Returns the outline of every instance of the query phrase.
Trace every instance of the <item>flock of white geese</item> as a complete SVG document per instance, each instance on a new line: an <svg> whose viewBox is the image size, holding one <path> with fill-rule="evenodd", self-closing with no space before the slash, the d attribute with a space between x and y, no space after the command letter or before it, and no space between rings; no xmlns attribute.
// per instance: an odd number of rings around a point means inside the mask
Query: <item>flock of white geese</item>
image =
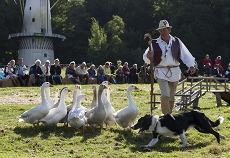
<svg viewBox="0 0 230 158"><path fill-rule="evenodd" d="M19 122L24 122L32 124L36 127L42 122L45 126L52 126L56 127L58 123L64 123L65 127L69 125L75 129L82 128L83 132L86 124L90 125L93 130L96 126L100 126L100 131L102 130L103 124L110 125L118 124L120 127L124 128L131 127L133 123L137 117L138 113L138 109L131 95L131 91L139 89L134 85L128 86L127 91L128 105L122 109L115 111L110 102L110 87L108 87L109 83L108 81L104 81L99 85L97 93L97 86L93 84L93 94L94 94L92 102L87 108L81 105L81 101L86 98L86 94L81 94L81 88L79 85L75 85L73 93L73 101L71 105L66 105L64 99L67 92L73 92L65 86L60 92L60 97L58 100L58 92L56 92L55 101L52 101L50 94L50 87L54 87L48 82L44 82L41 88L41 96L42 100L40 104L26 111L19 116Z"/></svg>

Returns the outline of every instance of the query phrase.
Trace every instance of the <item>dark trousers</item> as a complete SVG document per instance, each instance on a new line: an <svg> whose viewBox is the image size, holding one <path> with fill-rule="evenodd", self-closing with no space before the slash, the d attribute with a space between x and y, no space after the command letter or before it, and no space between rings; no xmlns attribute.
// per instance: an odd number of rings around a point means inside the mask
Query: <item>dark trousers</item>
<svg viewBox="0 0 230 158"><path fill-rule="evenodd" d="M21 86L27 86L28 86L30 75L23 75L25 76L20 75L16 78L19 80ZM27 80L26 81L25 85L24 85L23 80Z"/></svg>
<svg viewBox="0 0 230 158"><path fill-rule="evenodd" d="M79 75L80 82L83 82L83 79L87 79L85 81L85 84L88 84L89 76L87 75Z"/></svg>
<svg viewBox="0 0 230 158"><path fill-rule="evenodd" d="M62 84L62 77L59 75L50 75L49 77L49 81L52 85L53 83L54 80L56 84Z"/></svg>

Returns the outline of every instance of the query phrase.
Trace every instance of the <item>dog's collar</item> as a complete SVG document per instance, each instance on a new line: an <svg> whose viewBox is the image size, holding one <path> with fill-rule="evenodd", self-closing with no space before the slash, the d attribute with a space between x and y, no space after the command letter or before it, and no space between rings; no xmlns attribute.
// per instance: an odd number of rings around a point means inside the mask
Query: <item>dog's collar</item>
<svg viewBox="0 0 230 158"><path fill-rule="evenodd" d="M153 117L152 115L152 122L150 126L149 127L149 131L152 132L156 130L158 121L159 120L159 116L158 115L154 115Z"/></svg>

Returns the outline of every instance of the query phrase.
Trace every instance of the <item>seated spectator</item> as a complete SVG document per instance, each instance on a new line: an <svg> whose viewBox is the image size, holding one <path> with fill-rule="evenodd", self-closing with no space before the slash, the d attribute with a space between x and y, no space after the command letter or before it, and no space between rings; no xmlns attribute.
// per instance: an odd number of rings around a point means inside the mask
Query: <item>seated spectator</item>
<svg viewBox="0 0 230 158"><path fill-rule="evenodd" d="M15 86L20 86L20 84L18 80L17 79L17 75L15 73L15 69L10 66L12 66L9 62L6 68L5 66L5 75L6 75L5 79L11 79L11 80Z"/></svg>
<svg viewBox="0 0 230 158"><path fill-rule="evenodd" d="M76 83L81 84L80 79L79 81L79 77L76 72L75 67L75 63L73 60L72 63L71 61L69 65L66 69L66 73L65 71L66 78L72 78L73 82L76 84Z"/></svg>
<svg viewBox="0 0 230 158"><path fill-rule="evenodd" d="M222 73L223 69L223 68L221 64L221 56L217 56L217 58L215 60L215 65L219 64L217 65L219 65L219 69Z"/></svg>
<svg viewBox="0 0 230 158"><path fill-rule="evenodd" d="M81 62L83 63L76 68L76 72L80 79L80 82L83 83L83 79L85 79L85 84L88 84L89 76L88 72L86 68L86 63L85 62Z"/></svg>
<svg viewBox="0 0 230 158"><path fill-rule="evenodd" d="M30 75L32 83L32 86L40 86L45 82L44 77L46 75L44 75L42 70L40 66L41 62L38 58L35 62L35 63L32 67L31 65L30 71Z"/></svg>
<svg viewBox="0 0 230 158"><path fill-rule="evenodd" d="M230 64L229 62L228 67L225 71L225 77L228 78L228 82L230 83Z"/></svg>
<svg viewBox="0 0 230 158"><path fill-rule="evenodd" d="M108 81L108 77L105 75L104 70L102 66L103 65L99 65L98 70L97 68L97 72L98 84L99 84L104 81Z"/></svg>
<svg viewBox="0 0 230 158"><path fill-rule="evenodd" d="M19 80L21 86L28 86L29 81L30 77L30 75L28 73L27 68L23 63L23 58L20 57L18 60L18 65L15 66L16 72L17 77L18 75L17 79ZM23 80L25 80L25 84L24 85Z"/></svg>
<svg viewBox="0 0 230 158"><path fill-rule="evenodd" d="M41 68L45 77L45 81L48 82L49 82L50 72L50 68L49 64L50 66L50 61L48 60L47 59L45 63L42 67L41 65Z"/></svg>
<svg viewBox="0 0 230 158"><path fill-rule="evenodd" d="M133 65L130 69L130 83L137 84L138 82L138 73L137 64L133 64Z"/></svg>
<svg viewBox="0 0 230 158"><path fill-rule="evenodd" d="M125 83L128 83L128 81L130 78L130 70L128 66L128 62L125 62L122 69L124 73L125 77L126 76L125 80L126 78Z"/></svg>
<svg viewBox="0 0 230 158"><path fill-rule="evenodd" d="M50 70L50 75L51 73L49 80L51 84L53 84L53 80L54 80L56 84L62 84L62 83L61 68L59 59L55 59L54 62L54 63L55 64L51 65Z"/></svg>
<svg viewBox="0 0 230 158"><path fill-rule="evenodd" d="M115 67L114 63L110 63L110 66L111 74L115 74L116 67Z"/></svg>
<svg viewBox="0 0 230 158"><path fill-rule="evenodd" d="M89 77L96 78L98 78L96 76L96 72L95 65L93 63L88 70L87 69L89 76Z"/></svg>
<svg viewBox="0 0 230 158"><path fill-rule="evenodd" d="M0 69L0 79L5 79L5 76L4 71L1 67Z"/></svg>
<svg viewBox="0 0 230 158"><path fill-rule="evenodd" d="M106 62L103 68L104 70L105 75L107 76L109 81L114 84L116 84L116 81L114 77L113 78L113 74L111 74L111 71L110 66L111 62Z"/></svg>
<svg viewBox="0 0 230 158"><path fill-rule="evenodd" d="M219 64L216 64L213 70L213 76L216 77L222 77L222 72L220 70Z"/></svg>
<svg viewBox="0 0 230 158"><path fill-rule="evenodd" d="M123 69L122 71L123 66L119 66L119 67L116 71L116 81L119 85L120 84L123 82L123 78L127 77L124 75Z"/></svg>
<svg viewBox="0 0 230 158"><path fill-rule="evenodd" d="M139 78L140 76L142 78L144 83L150 83L150 76L148 68L148 64L146 63L145 62L143 66L141 66L139 74Z"/></svg>
<svg viewBox="0 0 230 158"><path fill-rule="evenodd" d="M195 60L194 66L196 69L195 73L193 74L192 75L190 69L187 70L186 74L184 74L186 78L187 77L198 77L198 75L199 71L197 62ZM194 82L197 82L199 80L195 79ZM189 82L192 80L188 79Z"/></svg>

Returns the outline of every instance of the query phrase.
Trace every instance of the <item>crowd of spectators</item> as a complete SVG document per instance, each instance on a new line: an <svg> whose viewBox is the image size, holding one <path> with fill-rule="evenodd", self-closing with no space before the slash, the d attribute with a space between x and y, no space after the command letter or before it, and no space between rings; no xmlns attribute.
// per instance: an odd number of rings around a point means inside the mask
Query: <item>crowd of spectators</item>
<svg viewBox="0 0 230 158"><path fill-rule="evenodd" d="M139 78L142 78L142 83L150 83L150 66L146 63L139 67L137 64L133 64L130 68L128 62L125 62L117 67L112 63L108 61L103 64L97 67L93 64L90 65L83 62L77 66L74 61L71 61L65 70L65 75L61 76L62 70L59 59L55 59L53 64L50 64L50 61L47 59L43 66L39 59L36 60L34 65L29 68L23 64L23 58L18 58L17 64L15 64L15 60L11 60L4 69L0 71L0 79L11 79L14 86L28 86L29 80L31 80L33 86L41 86L43 82L49 82L52 84L62 84L62 77L71 78L75 84L88 84L90 78L96 78L99 85L102 81L108 81L114 84L128 83L133 84L137 84ZM230 82L230 62L225 70L221 64L221 56L217 56L213 63L211 59L210 59L208 53L203 61L204 77L212 77L210 76L218 77L225 77L229 79L228 82ZM189 69L185 74L185 76L199 76L199 70L198 65L195 61L196 74L190 75Z"/></svg>
<svg viewBox="0 0 230 158"><path fill-rule="evenodd" d="M52 84L62 84L62 78L71 78L75 84L88 84L90 78L96 78L99 85L102 81L108 81L114 84L129 83L134 83L134 84L138 83L138 77L143 78L143 83L150 83L149 65L145 64L139 68L138 68L137 64L133 64L132 67L128 67L128 62L124 62L124 64L117 67L112 63L108 61L103 64L97 67L93 64L87 66L86 62L82 62L82 63L76 66L75 61L71 61L65 69L65 76L61 74L62 70L59 59L55 59L52 65L48 59L42 66L41 60L37 59L34 64L29 68L23 64L23 58L18 58L17 64L15 66L15 60L11 60L8 64L0 74L0 79L11 79L14 86L28 86L30 79L33 86L41 86L45 82L49 82Z"/></svg>

